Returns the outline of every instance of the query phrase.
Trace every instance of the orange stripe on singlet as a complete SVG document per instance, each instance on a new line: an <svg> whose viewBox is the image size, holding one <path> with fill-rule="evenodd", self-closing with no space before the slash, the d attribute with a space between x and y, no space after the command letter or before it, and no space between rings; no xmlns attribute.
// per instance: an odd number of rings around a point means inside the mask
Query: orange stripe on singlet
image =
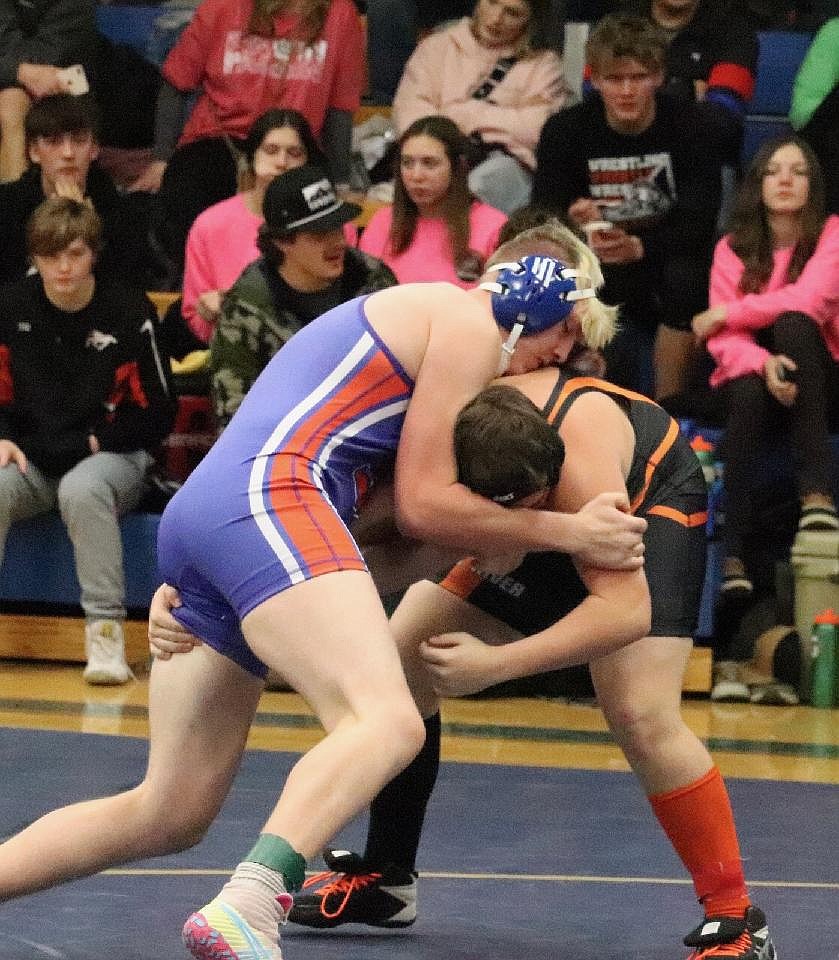
<svg viewBox="0 0 839 960"><path fill-rule="evenodd" d="M546 416L549 423L553 423L562 405L571 394L586 387L592 387L603 393L620 395L630 400L636 400L655 405L654 401L641 394L606 382L601 379L589 377L577 377L569 380L564 384L553 406Z"/></svg>
<svg viewBox="0 0 839 960"><path fill-rule="evenodd" d="M566 381L547 417L549 423L553 423L562 405L571 394L586 387L593 387L606 394L615 394L628 399L655 405L654 401L640 393L607 383L597 378L579 377ZM656 468L673 445L679 433L678 423L671 419L667 432L662 440L647 462L643 486L630 503L630 512L634 513L645 499ZM678 511L673 511L674 519ZM688 516L682 513L683 518Z"/></svg>
<svg viewBox="0 0 839 960"><path fill-rule="evenodd" d="M314 458L325 437L335 435L361 412L405 391L405 382L394 370L391 360L380 351L372 355L329 399L303 418L283 443L283 447L288 448L301 455Z"/></svg>
<svg viewBox="0 0 839 960"><path fill-rule="evenodd" d="M686 514L673 508L662 505L652 507L646 511L647 515L653 515L665 517L689 528L705 525L708 518L708 511L702 511L690 514Z"/></svg>
<svg viewBox="0 0 839 960"><path fill-rule="evenodd" d="M667 432L648 460L645 469L644 484L630 504L630 512L634 513L642 503L645 498L654 474L655 470L672 447L679 434L679 428L677 423L671 419Z"/></svg>
<svg viewBox="0 0 839 960"><path fill-rule="evenodd" d="M273 455L269 476L268 495L273 510L279 518L284 537L308 561L312 561L315 554L334 553L344 556L358 550L338 514L324 502L320 494L310 495L312 483L308 462L315 459L326 438L333 437L361 413L405 392L405 380L394 371L392 363L386 355L378 351L339 390L301 422L282 445L296 454L292 459L279 455Z"/></svg>

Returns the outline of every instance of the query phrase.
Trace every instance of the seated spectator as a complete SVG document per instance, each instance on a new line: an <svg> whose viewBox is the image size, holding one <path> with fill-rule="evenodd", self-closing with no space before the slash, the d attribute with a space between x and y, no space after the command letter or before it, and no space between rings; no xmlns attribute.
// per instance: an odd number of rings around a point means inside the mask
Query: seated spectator
<svg viewBox="0 0 839 960"><path fill-rule="evenodd" d="M61 69L76 64L91 62L98 43L94 16L94 5L86 0L35 0L29 3L5 2L0 10L0 182L16 181L28 167L24 120L31 104L44 96L69 92L68 79Z"/></svg>
<svg viewBox="0 0 839 960"><path fill-rule="evenodd" d="M122 545L118 516L137 506L154 452L174 421L166 357L156 342L157 313L145 295L109 278L97 279L92 271L101 236L101 221L88 203L54 196L37 207L27 227L27 249L38 272L6 287L0 307L0 338L4 388L0 409L0 556L11 523L58 507L72 542L85 617L86 681L96 684L125 683L133 676L125 660L122 623L126 617Z"/></svg>
<svg viewBox="0 0 839 960"><path fill-rule="evenodd" d="M753 584L742 558L753 519L754 490L761 475L766 436L786 428L791 436L801 508L799 530L838 530L839 526L831 487L831 456L827 431L839 422L839 217L825 215L823 181L818 161L806 142L791 136L764 143L756 153L738 195L731 230L716 246L710 280L710 308L694 317L693 328L716 361L710 384L723 395L728 410L722 453L725 464L726 518L723 533L725 550L723 592L752 593Z"/></svg>
<svg viewBox="0 0 839 960"><path fill-rule="evenodd" d="M356 249L348 247L342 227L361 213L357 205L340 201L324 169L309 164L289 171L274 179L267 188L263 206L264 222L259 229L258 244L262 257L247 267L223 298L220 317L210 345L211 388L219 426L226 426L262 369L288 339L321 313L360 294L395 285L397 279L383 263Z"/></svg>
<svg viewBox="0 0 839 960"><path fill-rule="evenodd" d="M77 199L89 198L102 222L102 250L97 262L97 273L123 278L141 287L151 286L147 279L155 274L156 265L147 241L147 229L142 220L127 213L127 200L119 195L111 179L95 162L99 153L98 130L98 113L91 97L56 94L43 97L30 108L25 121L27 151L33 165L15 182L0 185L0 282L14 281L25 276L30 266L26 250L25 227L30 216L44 199L53 196L65 196Z"/></svg>
<svg viewBox="0 0 839 960"><path fill-rule="evenodd" d="M250 185L241 192L205 210L194 222L187 237L182 309L183 318L199 340L208 343L219 313L222 295L238 277L247 265L258 258L257 233L262 221L262 204L267 186L275 176L306 163L322 163L323 156L304 117L296 110L270 109L257 119L242 146L248 169L244 177Z"/></svg>
<svg viewBox="0 0 839 960"><path fill-rule="evenodd" d="M621 11L647 16L669 36L669 43L666 54L664 92L683 100L695 100L717 128L726 145L726 160L738 163L742 139L743 119L754 90L758 51L756 30L747 14L730 0L682 0L678 4L667 0L631 0L620 5Z"/></svg>
<svg viewBox="0 0 839 960"><path fill-rule="evenodd" d="M400 136L417 119L434 114L447 115L473 142L474 166L469 179L471 191L485 202L507 213L529 202L535 149L541 128L550 115L567 103L568 91L562 78L560 58L550 47L551 38L547 29L550 0L478 0L471 18L466 18L423 39L408 62L393 101L393 120Z"/></svg>
<svg viewBox="0 0 839 960"><path fill-rule="evenodd" d="M364 80L364 53L362 25L352 0L302 0L296 5L287 0L203 0L162 66L164 81L158 102L153 160L131 187L135 190L160 190L160 241L178 272L182 271L187 232L198 214L213 204L234 195L237 189L237 160L253 122L268 108L279 107L299 110L306 118L340 182L348 182L353 111L358 107ZM184 115L193 90L199 95L185 124Z"/></svg>
<svg viewBox="0 0 839 960"><path fill-rule="evenodd" d="M621 330L606 350L607 378L618 384L663 399L684 391L693 373L695 342L690 330L692 316L707 305L707 282L721 197L722 148L714 128L691 102L680 103L662 94L667 37L648 19L627 15L605 17L591 32L586 49L595 95L551 117L544 126L538 148L533 201L550 208L588 230L591 246L604 268L606 302L621 306ZM649 360L653 341L651 386Z"/></svg>
<svg viewBox="0 0 839 960"><path fill-rule="evenodd" d="M115 44L98 32L95 17L95 4L87 0L35 0L28 2L7 0L0 11L0 183L16 180L28 167L24 120L30 105L45 96L63 93L82 94L90 91L99 108L101 141L115 160L130 148L149 148L153 135L153 104L160 86L159 70L126 44Z"/></svg>
<svg viewBox="0 0 839 960"><path fill-rule="evenodd" d="M498 233L507 218L504 213L476 199L468 187L465 139L454 122L441 115L418 119L409 126L399 140L393 204L377 211L363 231L359 243L360 249L380 259L391 268L400 283L422 281L448 281L465 288L473 286L482 273L485 259L498 246Z"/></svg>
<svg viewBox="0 0 839 960"><path fill-rule="evenodd" d="M790 113L790 122L801 138L808 142L819 159L825 180L827 211L839 215L839 17L834 17L826 22L818 31L800 67L794 83Z"/></svg>

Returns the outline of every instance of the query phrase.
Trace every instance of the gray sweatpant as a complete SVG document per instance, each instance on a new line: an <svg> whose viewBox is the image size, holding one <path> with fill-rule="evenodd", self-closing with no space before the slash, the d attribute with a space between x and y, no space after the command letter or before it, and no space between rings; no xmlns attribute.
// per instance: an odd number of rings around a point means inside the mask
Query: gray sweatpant
<svg viewBox="0 0 839 960"><path fill-rule="evenodd" d="M122 543L118 520L120 515L136 507L142 494L145 475L152 462L151 454L142 450L129 453L100 452L87 457L58 479L47 477L30 462L24 475L13 462L0 469L0 564L2 559L9 528L14 521L32 517L58 507L74 549L77 576L81 587L81 604L87 619L125 619L125 584Z"/></svg>

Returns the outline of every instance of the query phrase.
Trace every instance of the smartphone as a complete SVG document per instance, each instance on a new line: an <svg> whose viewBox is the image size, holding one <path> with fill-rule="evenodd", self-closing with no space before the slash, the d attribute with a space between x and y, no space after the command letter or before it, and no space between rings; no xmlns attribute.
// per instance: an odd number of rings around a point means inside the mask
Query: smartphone
<svg viewBox="0 0 839 960"><path fill-rule="evenodd" d="M60 79L67 93L76 96L89 93L89 84L83 66L78 64L61 69L59 72Z"/></svg>

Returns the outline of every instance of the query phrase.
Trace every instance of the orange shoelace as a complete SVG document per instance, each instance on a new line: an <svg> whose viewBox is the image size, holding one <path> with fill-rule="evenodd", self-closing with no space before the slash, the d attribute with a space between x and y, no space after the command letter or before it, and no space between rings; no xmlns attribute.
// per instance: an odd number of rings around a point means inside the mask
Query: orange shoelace
<svg viewBox="0 0 839 960"><path fill-rule="evenodd" d="M382 874L374 872L367 874L344 874L325 871L306 880L303 885L303 890L323 882L327 882L318 892L322 895L320 912L325 918L333 919L339 916L345 908L353 892L361 889L382 878ZM333 912L328 912L326 904L328 898L335 895L342 897L338 906Z"/></svg>
<svg viewBox="0 0 839 960"><path fill-rule="evenodd" d="M709 948L698 950L691 954L688 960L705 960L705 958L718 957L735 957L742 956L752 948L752 939L750 934L745 930L736 940L723 944L719 944Z"/></svg>

